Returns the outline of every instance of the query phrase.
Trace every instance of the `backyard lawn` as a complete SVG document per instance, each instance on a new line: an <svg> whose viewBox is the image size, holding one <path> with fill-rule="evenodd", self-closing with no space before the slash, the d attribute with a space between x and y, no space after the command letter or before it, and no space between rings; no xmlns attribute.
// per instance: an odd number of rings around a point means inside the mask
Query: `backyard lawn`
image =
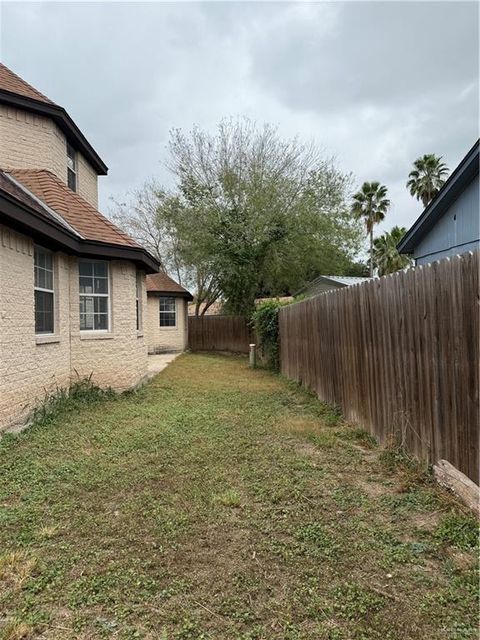
<svg viewBox="0 0 480 640"><path fill-rule="evenodd" d="M379 450L366 434L343 423L338 415L299 388L265 371L250 371L244 358L184 354L138 393L73 402L50 419L17 436L5 436L0 442L0 639L28 638L271 639L464 639L477 637L476 522L400 455Z"/></svg>

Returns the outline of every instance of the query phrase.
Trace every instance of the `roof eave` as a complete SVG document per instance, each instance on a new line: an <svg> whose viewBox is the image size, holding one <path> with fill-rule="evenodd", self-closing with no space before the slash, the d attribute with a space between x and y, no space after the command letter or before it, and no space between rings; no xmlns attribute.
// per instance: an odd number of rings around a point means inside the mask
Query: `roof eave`
<svg viewBox="0 0 480 640"><path fill-rule="evenodd" d="M147 295L166 295L174 297L180 297L185 298L189 301L193 301L193 295L189 292L187 290L183 291L172 291L157 289L159 290L155 290L149 289L151 290L147 290Z"/></svg>
<svg viewBox="0 0 480 640"><path fill-rule="evenodd" d="M74 141L74 145L88 160L99 175L107 175L108 168L64 108L52 103L52 104L0 89L0 103L33 112L47 117L51 117L65 134L69 140Z"/></svg>
<svg viewBox="0 0 480 640"><path fill-rule="evenodd" d="M98 241L81 239L59 223L45 218L4 191L0 190L0 221L20 232L34 237L46 245L77 255L108 258L133 261L147 273L158 273L159 265L157 260L147 252L144 248L130 245L120 245Z"/></svg>
<svg viewBox="0 0 480 640"><path fill-rule="evenodd" d="M437 195L425 209L402 239L397 245L397 249L399 253L412 254L415 248L436 223L444 214L461 192L479 173L479 142L477 141L462 160L438 193Z"/></svg>

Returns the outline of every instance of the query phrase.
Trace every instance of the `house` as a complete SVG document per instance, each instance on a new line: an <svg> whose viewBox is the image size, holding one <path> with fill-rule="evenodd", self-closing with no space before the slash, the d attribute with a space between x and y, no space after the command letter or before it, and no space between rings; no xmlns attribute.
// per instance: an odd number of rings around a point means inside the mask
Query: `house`
<svg viewBox="0 0 480 640"><path fill-rule="evenodd" d="M349 286L356 284L360 284L371 279L367 277L333 276L322 275L318 277L309 283L296 293L295 296L311 297L328 291Z"/></svg>
<svg viewBox="0 0 480 640"><path fill-rule="evenodd" d="M163 272L146 276L147 304L146 331L148 350L150 354L157 353L182 351L188 346L188 302L193 299L191 294L184 288Z"/></svg>
<svg viewBox="0 0 480 640"><path fill-rule="evenodd" d="M477 141L450 176L434 199L430 203L405 235L397 247L400 253L411 254L417 264L425 264L450 256L480 249L479 162L479 142Z"/></svg>
<svg viewBox="0 0 480 640"><path fill-rule="evenodd" d="M97 178L107 173L107 167L65 110L36 90L4 66L0 64L0 429L25 420L48 392L70 385L71 381L91 375L95 383L121 391L140 384L147 374L147 343L143 328L147 310L146 275L158 271L158 261L97 211Z"/></svg>

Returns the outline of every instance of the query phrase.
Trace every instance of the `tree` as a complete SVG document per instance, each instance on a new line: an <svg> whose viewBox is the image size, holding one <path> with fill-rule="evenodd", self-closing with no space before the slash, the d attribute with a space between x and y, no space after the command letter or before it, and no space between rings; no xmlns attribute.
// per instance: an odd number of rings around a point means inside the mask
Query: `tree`
<svg viewBox="0 0 480 640"><path fill-rule="evenodd" d="M398 244L407 231L407 228L395 226L388 232L386 232L374 240L374 262L379 276L383 276L411 266L412 262L409 256L400 254L397 249Z"/></svg>
<svg viewBox="0 0 480 640"><path fill-rule="evenodd" d="M119 207L114 217L116 222L161 258L163 268L173 271L182 282L194 290L198 314L220 297L229 312L249 316L259 295L282 295L296 290L321 273L345 274L351 267L362 242L361 225L351 214L348 204L352 178L340 172L331 160L324 159L313 145L302 145L297 138L284 141L270 124L260 127L246 119L222 121L214 134L195 128L189 134L178 130L171 131L169 167L176 179L176 185L168 192L152 182L135 194L131 203Z"/></svg>
<svg viewBox="0 0 480 640"><path fill-rule="evenodd" d="M409 179L406 185L409 190L411 195L422 201L424 207L426 207L439 191L447 178L449 170L445 163L442 162L442 158L433 154L426 154L414 161L414 168L409 174Z"/></svg>
<svg viewBox="0 0 480 640"><path fill-rule="evenodd" d="M196 202L211 213L204 227L211 239L212 259L215 263L226 308L233 313L250 315L257 292L267 290L274 295L302 280L314 267L315 260L327 263L329 253L336 259L353 246L354 240L342 244L342 227L348 228L347 218L355 225L345 205L346 183L342 174L322 158L314 145L302 145L297 138L282 141L274 127L267 125L260 127L246 119L222 121L214 135L196 128L186 135L178 129L171 133L169 167L177 178L179 190L187 194L193 189L200 199Z"/></svg>
<svg viewBox="0 0 480 640"><path fill-rule="evenodd" d="M390 202L387 198L387 187L377 182L364 182L360 191L353 196L352 213L358 219L363 219L370 241L370 277L373 277L374 268L373 253L373 232L374 226L383 220L390 206Z"/></svg>

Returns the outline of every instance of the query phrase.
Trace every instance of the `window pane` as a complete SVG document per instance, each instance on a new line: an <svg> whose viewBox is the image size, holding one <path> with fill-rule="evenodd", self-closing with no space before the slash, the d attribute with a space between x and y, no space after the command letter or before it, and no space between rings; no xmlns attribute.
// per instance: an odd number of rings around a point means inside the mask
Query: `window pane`
<svg viewBox="0 0 480 640"><path fill-rule="evenodd" d="M175 311L175 298L173 297L160 297L160 311Z"/></svg>
<svg viewBox="0 0 480 640"><path fill-rule="evenodd" d="M95 297L94 300L94 309L95 313L107 313L108 311L108 298L106 297Z"/></svg>
<svg viewBox="0 0 480 640"><path fill-rule="evenodd" d="M104 293L104 294L108 293L108 279L106 278L100 278L96 277L95 279L94 277L94 292L97 293Z"/></svg>
<svg viewBox="0 0 480 640"><path fill-rule="evenodd" d="M53 333L54 329L54 300L53 293L38 291L34 291L35 309L35 333Z"/></svg>
<svg viewBox="0 0 480 640"><path fill-rule="evenodd" d="M80 276L92 276L93 274L93 263L91 262L85 262L81 261L83 262L79 262L79 272Z"/></svg>
<svg viewBox="0 0 480 640"><path fill-rule="evenodd" d="M76 191L76 175L69 167L67 170L67 180L68 186L72 191Z"/></svg>
<svg viewBox="0 0 480 640"><path fill-rule="evenodd" d="M93 264L94 270L94 275L98 277L105 277L105 279L108 275L108 267L107 263L103 262L97 262Z"/></svg>
<svg viewBox="0 0 480 640"><path fill-rule="evenodd" d="M160 315L160 326L165 327L172 327L176 326L176 317L175 313L169 312L161 312Z"/></svg>
<svg viewBox="0 0 480 640"><path fill-rule="evenodd" d="M95 329L98 330L107 330L108 328L108 314L97 314L94 316L95 320Z"/></svg>
<svg viewBox="0 0 480 640"><path fill-rule="evenodd" d="M80 293L93 293L93 278L89 277L80 276L79 281L79 289Z"/></svg>
<svg viewBox="0 0 480 640"><path fill-rule="evenodd" d="M80 317L80 330L93 330L93 314L82 314L81 312Z"/></svg>

